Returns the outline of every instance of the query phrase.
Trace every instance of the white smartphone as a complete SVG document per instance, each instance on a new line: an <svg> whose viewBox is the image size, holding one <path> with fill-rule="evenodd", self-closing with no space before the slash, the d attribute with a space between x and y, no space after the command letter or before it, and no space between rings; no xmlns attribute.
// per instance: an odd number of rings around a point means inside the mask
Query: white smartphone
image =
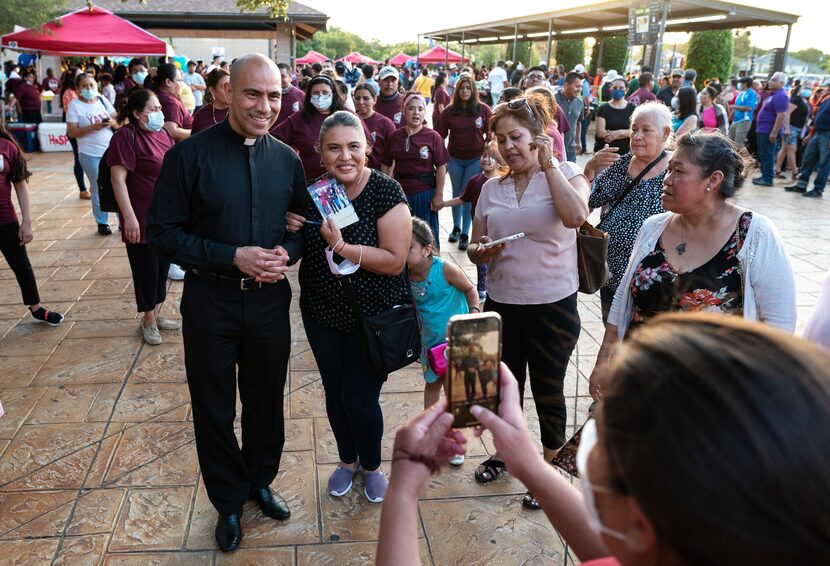
<svg viewBox="0 0 830 566"><path fill-rule="evenodd" d="M525 233L521 232L516 234L488 242L481 245L481 249L486 250L500 244L504 243L521 238L525 237Z"/></svg>

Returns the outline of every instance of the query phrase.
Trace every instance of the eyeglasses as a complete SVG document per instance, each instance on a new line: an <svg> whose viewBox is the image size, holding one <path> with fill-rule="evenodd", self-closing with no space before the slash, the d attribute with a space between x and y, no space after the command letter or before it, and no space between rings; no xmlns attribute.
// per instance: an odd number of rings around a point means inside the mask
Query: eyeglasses
<svg viewBox="0 0 830 566"><path fill-rule="evenodd" d="M545 76L541 74L533 73L532 73L527 76L528 79L540 80L544 80Z"/></svg>

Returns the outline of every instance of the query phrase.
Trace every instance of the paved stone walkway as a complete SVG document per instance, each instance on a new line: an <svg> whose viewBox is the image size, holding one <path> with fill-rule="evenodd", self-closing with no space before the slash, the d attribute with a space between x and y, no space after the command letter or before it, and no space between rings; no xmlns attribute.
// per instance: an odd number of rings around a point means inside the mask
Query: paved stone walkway
<svg viewBox="0 0 830 566"><path fill-rule="evenodd" d="M225 556L215 550L213 536L215 513L207 499L197 464L179 332L164 333L164 344L151 348L140 341L129 268L119 236L98 237L88 202L78 200L71 172L71 153L31 155L31 184L35 239L28 247L45 306L66 314L66 321L57 329L34 323L23 307L13 274L0 259L0 398L7 413L0 421L0 563L7 564L244 564L367 564L373 561L381 507L367 503L357 490L339 500L325 493L325 483L338 458L325 415L323 391L296 306L292 310L293 347L285 403L288 443L274 487L285 496L292 510L291 520L279 524L263 516L250 501L242 518L245 538L239 551ZM472 477L474 466L494 448L488 438L470 441L468 463L430 480L420 504L420 535L424 564L569 564L574 562L542 513L520 508L521 483L510 478L488 486L478 486ZM799 330L815 302L824 273L830 266L830 202L803 199L779 189L745 188L742 204L772 217L786 240L798 277ZM586 384L603 331L596 297L579 296L583 330L566 381L570 427L584 420L589 401ZM391 376L381 395L386 429L383 445L384 458L389 459L394 430L422 409L421 371L410 367ZM172 282L164 315L177 319L182 284ZM460 252L444 251L474 279L475 270ZM531 399L526 412L533 428L537 428ZM449 210L440 213L444 229L451 222ZM291 275L297 297L296 274Z"/></svg>

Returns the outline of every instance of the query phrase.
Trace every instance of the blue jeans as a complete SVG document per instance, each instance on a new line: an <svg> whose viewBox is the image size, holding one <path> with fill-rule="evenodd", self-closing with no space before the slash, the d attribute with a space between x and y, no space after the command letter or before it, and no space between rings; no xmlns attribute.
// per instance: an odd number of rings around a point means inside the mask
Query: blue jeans
<svg viewBox="0 0 830 566"><path fill-rule="evenodd" d="M776 142L769 142L769 132L766 133L756 132L757 140L757 150L760 163L761 173L762 179L764 183L773 183L774 177L774 172L775 152Z"/></svg>
<svg viewBox="0 0 830 566"><path fill-rule="evenodd" d="M822 194L830 174L830 148L827 147L830 142L830 131L822 131L816 133L807 146L803 158L798 185L806 188L809 183L810 177L814 170L816 171L816 177L814 183L814 189Z"/></svg>
<svg viewBox="0 0 830 566"><path fill-rule="evenodd" d="M453 198L458 197L463 191L470 179L475 175L482 172L479 156L473 159L459 159L451 157L448 167L449 174L452 186L452 192ZM452 208L453 222L454 229L459 228L462 234L468 235L472 219L470 211L470 203Z"/></svg>
<svg viewBox="0 0 830 566"><path fill-rule="evenodd" d="M101 157L88 155L79 152L78 156L80 164L88 179L90 184L91 200L93 212L93 216L97 224L108 224L108 213L101 211L100 204L97 180L98 176L98 170Z"/></svg>

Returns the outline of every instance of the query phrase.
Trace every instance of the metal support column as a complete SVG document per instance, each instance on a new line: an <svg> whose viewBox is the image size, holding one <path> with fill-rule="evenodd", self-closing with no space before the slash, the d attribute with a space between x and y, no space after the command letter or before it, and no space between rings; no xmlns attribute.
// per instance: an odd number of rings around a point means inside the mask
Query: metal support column
<svg viewBox="0 0 830 566"><path fill-rule="evenodd" d="M517 22L514 26L513 46L512 51L512 60L515 65L516 60L517 46L518 26Z"/></svg>
<svg viewBox="0 0 830 566"><path fill-rule="evenodd" d="M463 68L465 64L465 50L466 46L465 41L465 33L466 32L462 31L461 44L462 44L461 61L460 68L464 69Z"/></svg>
<svg viewBox="0 0 830 566"><path fill-rule="evenodd" d="M552 45L552 39L553 31L552 26L553 22L553 18L549 18L549 23L547 41L547 54L545 64L547 69L548 67L549 69L552 52L551 53Z"/></svg>
<svg viewBox="0 0 830 566"><path fill-rule="evenodd" d="M445 62L444 69L446 70L448 67L449 45L449 36L450 35L446 34L445 39Z"/></svg>
<svg viewBox="0 0 830 566"><path fill-rule="evenodd" d="M792 24L787 25L787 31L784 49L783 54L782 70L786 73L786 68L789 48L791 36Z"/></svg>
<svg viewBox="0 0 830 566"><path fill-rule="evenodd" d="M667 20L670 10L670 0L663 0L662 5L660 26L657 41L652 51L653 62L652 62L651 67L655 77L659 77L661 73L661 64L663 41Z"/></svg>

